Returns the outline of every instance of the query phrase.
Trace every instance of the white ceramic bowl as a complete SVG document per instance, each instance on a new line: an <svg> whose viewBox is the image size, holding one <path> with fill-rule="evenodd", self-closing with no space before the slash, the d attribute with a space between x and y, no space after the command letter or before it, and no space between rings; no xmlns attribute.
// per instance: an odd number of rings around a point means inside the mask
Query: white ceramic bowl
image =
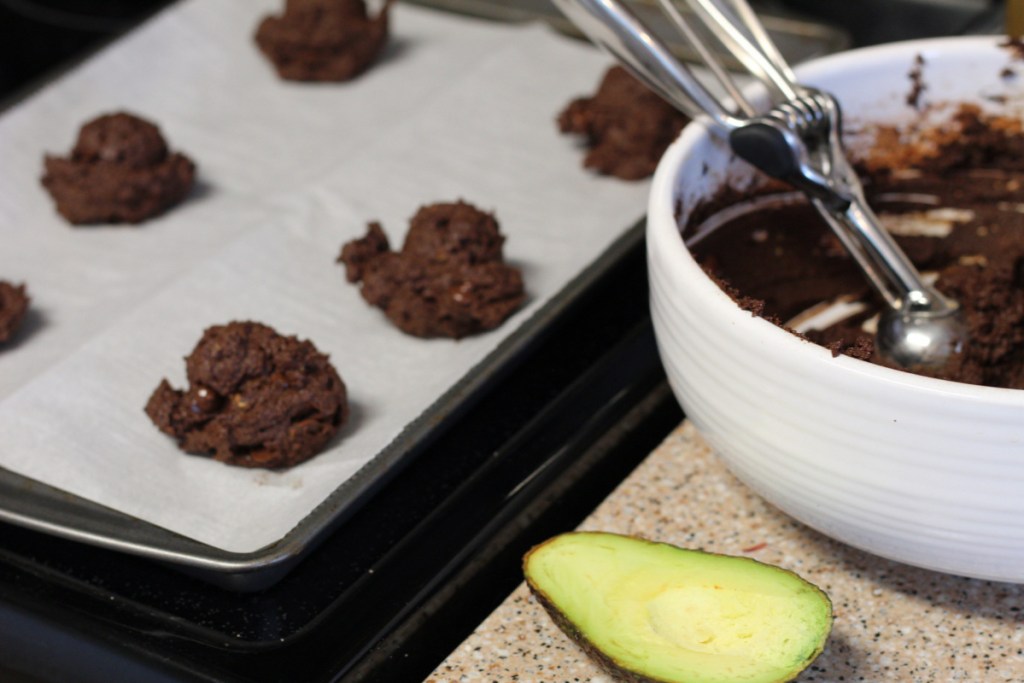
<svg viewBox="0 0 1024 683"><path fill-rule="evenodd" d="M730 157L724 143L692 124L666 153L655 176L649 206L647 234L652 313L661 356L674 391L689 418L739 478L783 511L825 534L879 556L943 572L1004 581L1024 582L1024 391L974 386L916 376L830 353L738 308L700 269L681 240L678 227L698 198L712 196L724 181L739 182L750 173ZM908 75L918 54L925 58L926 98L991 104L991 95L1008 94L1019 100L1024 67L997 45L998 38L981 37L907 42L849 52L809 63L797 70L802 81L836 93L849 120L892 122L914 115L905 101L911 85ZM1001 78L1000 71L1008 65L1023 72L1015 79Z"/></svg>

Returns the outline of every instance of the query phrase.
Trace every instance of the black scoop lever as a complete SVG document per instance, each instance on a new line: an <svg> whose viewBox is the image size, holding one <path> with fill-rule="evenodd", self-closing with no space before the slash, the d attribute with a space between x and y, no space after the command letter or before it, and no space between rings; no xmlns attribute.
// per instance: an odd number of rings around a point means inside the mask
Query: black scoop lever
<svg viewBox="0 0 1024 683"><path fill-rule="evenodd" d="M844 196L808 163L805 143L794 131L769 118L758 118L729 132L729 140L732 150L741 158L770 176L785 181L824 203L831 210L845 211L852 201Z"/></svg>

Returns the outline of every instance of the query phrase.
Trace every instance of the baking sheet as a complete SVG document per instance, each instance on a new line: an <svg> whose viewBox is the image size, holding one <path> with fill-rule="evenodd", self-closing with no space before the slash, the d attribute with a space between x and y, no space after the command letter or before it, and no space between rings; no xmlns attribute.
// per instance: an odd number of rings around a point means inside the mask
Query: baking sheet
<svg viewBox="0 0 1024 683"><path fill-rule="evenodd" d="M384 450L443 395L610 245L644 210L647 185L595 177L580 169L580 149L556 132L553 118L571 97L591 92L609 62L596 51L537 26L514 27L478 22L400 4L394 8L392 45L382 63L352 84L282 84L250 42L255 23L279 1L192 0L173 7L0 119L0 278L28 283L34 309L26 330L0 353L0 466L231 554L250 553L276 543ZM244 470L182 454L142 414L146 398L163 376L179 387L184 383L183 359L208 325L253 318L312 341L330 356L349 387L354 417L325 453L286 472ZM529 304L496 332L458 341L406 338L363 302L333 262L341 243L363 233L367 221L379 219L397 243L418 205L460 198L495 212L508 238L505 256L524 270ZM56 214L38 183L43 151L66 153L80 124L100 113L125 108L158 122L173 147L193 156L200 169L200 188L182 207L139 227L69 228Z"/></svg>

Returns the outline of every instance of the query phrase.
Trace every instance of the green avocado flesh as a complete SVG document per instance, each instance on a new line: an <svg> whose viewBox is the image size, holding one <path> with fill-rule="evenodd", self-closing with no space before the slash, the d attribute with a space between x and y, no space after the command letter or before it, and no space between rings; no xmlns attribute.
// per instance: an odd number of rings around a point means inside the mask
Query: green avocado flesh
<svg viewBox="0 0 1024 683"><path fill-rule="evenodd" d="M602 664L629 680L671 683L773 683L790 680L810 664L822 650L832 626L831 602L821 590L789 571L747 558L712 554L610 533L577 532L560 535L530 550L524 558L524 572L529 587L557 624Z"/></svg>

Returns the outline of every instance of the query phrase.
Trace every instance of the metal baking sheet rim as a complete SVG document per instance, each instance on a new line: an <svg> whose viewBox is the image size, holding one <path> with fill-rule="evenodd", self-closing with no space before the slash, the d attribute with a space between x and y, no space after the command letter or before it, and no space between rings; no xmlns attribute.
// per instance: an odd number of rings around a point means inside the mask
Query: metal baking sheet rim
<svg viewBox="0 0 1024 683"><path fill-rule="evenodd" d="M281 539L253 552L234 553L210 546L0 467L0 521L70 540L159 561L227 589L239 591L260 591L281 579L317 543L355 511L437 437L530 346L551 323L643 238L643 219L618 238L593 262L449 389L375 457L343 483Z"/></svg>

